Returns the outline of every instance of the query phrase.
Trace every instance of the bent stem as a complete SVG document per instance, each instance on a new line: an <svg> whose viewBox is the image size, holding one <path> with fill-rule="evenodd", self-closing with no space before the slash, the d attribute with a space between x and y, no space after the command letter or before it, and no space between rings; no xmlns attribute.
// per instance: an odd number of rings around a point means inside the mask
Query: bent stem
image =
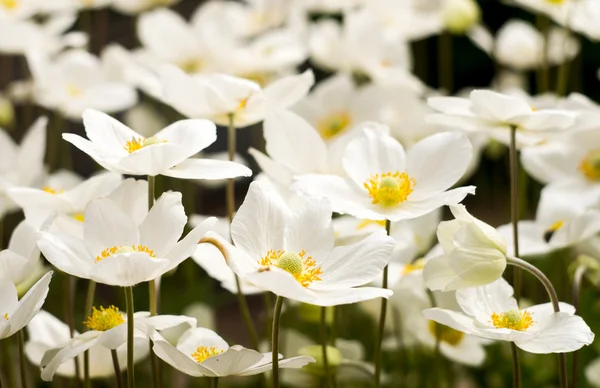
<svg viewBox="0 0 600 388"><path fill-rule="evenodd" d="M331 387L330 380L330 374L328 362L327 351L327 332L326 313L327 307L321 307L320 321L322 353L323 361L323 365L325 377L325 383L326 387Z"/></svg>
<svg viewBox="0 0 600 388"><path fill-rule="evenodd" d="M279 326L281 313L283 305L284 298L280 296L277 296L274 309L272 329L272 384L272 388L279 388Z"/></svg>
<svg viewBox="0 0 600 388"><path fill-rule="evenodd" d="M236 294L240 310L246 327L253 345L256 350L259 346L259 341L258 337L245 296L242 292L240 280L236 273L235 275L234 273L236 286ZM230 225L232 223L235 210L235 182L233 178L227 180L226 193L226 203L227 213ZM233 161L235 157L236 145L236 129L234 123L234 114L228 114L228 153L229 161Z"/></svg>
<svg viewBox="0 0 600 388"><path fill-rule="evenodd" d="M85 316L88 317L92 315L93 304L96 285L96 281L89 280L85 306ZM89 350L84 351L84 384L86 388L91 387L90 370Z"/></svg>
<svg viewBox="0 0 600 388"><path fill-rule="evenodd" d="M25 352L24 350L25 344L23 328L17 332L18 350L19 356L20 370L21 384L22 388L27 388L27 374L26 369Z"/></svg>
<svg viewBox="0 0 600 388"><path fill-rule="evenodd" d="M375 366L374 383L376 388L380 388L381 372L381 350L384 332L387 309L387 298L381 298L380 313L378 331L375 344L374 357ZM388 284L388 266L386 265L383 270L382 284L382 288L386 289ZM387 219L385 226L387 235L390 236L391 226L391 222Z"/></svg>
<svg viewBox="0 0 600 388"><path fill-rule="evenodd" d="M560 312L559 301L555 290L550 280L546 276L546 275L533 265L523 260L516 257L507 257L507 263L527 271L534 275L543 285L550 299L555 313ZM558 353L559 367L559 379L561 388L567 388L567 381L566 358L564 353Z"/></svg>
<svg viewBox="0 0 600 388"><path fill-rule="evenodd" d="M125 293L127 313L127 374L128 388L135 388L134 362L134 310L133 287L125 287Z"/></svg>
<svg viewBox="0 0 600 388"><path fill-rule="evenodd" d="M573 304L575 311L579 310L580 295L582 284L583 276L587 268L583 265L579 265L576 269L574 276L573 287ZM579 351L573 352L572 365L571 384L571 388L576 388L578 381L579 357Z"/></svg>
<svg viewBox="0 0 600 388"><path fill-rule="evenodd" d="M514 342L511 342L511 349L513 365L513 388L518 388L522 385L520 383L521 381L521 377L519 359L518 353L518 349Z"/></svg>
<svg viewBox="0 0 600 388"><path fill-rule="evenodd" d="M123 388L122 380L121 375L120 365L117 352L116 349L111 349L111 354L113 365L115 375L116 383L117 388Z"/></svg>
<svg viewBox="0 0 600 388"><path fill-rule="evenodd" d="M510 158L510 178L511 208L511 217L514 248L514 253L515 257L519 257L518 226L519 213L518 200L518 163L516 137L517 127L513 125L510 129L510 146L509 150ZM513 284L515 299L519 301L521 294L521 271L518 267L513 269Z"/></svg>

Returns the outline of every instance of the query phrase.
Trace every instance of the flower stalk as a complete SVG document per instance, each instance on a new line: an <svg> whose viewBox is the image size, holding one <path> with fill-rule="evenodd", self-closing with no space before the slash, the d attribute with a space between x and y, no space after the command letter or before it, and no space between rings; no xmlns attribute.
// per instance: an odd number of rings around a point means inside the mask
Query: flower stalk
<svg viewBox="0 0 600 388"><path fill-rule="evenodd" d="M127 313L127 374L128 388L135 388L134 359L134 308L133 287L124 287L125 293Z"/></svg>
<svg viewBox="0 0 600 388"><path fill-rule="evenodd" d="M330 379L330 373L328 360L327 353L327 322L326 324L327 307L322 306L321 309L320 316L321 342L322 348L323 366L325 377L325 387L331 388L332 386Z"/></svg>
<svg viewBox="0 0 600 388"><path fill-rule="evenodd" d="M579 311L580 297L581 290L583 277L587 269L586 265L581 265L576 268L574 275L573 286L573 304L575 311ZM579 351L573 352L572 364L571 385L570 383L571 388L575 388L577 386L579 374Z"/></svg>
<svg viewBox="0 0 600 388"><path fill-rule="evenodd" d="M22 388L27 388L27 373L26 369L25 350L24 351L25 345L24 332L22 328L17 333L18 348L19 356L20 371L21 383Z"/></svg>
<svg viewBox="0 0 600 388"><path fill-rule="evenodd" d="M374 383L376 388L380 388L381 374L381 350L384 332L386 316L387 314L387 298L381 298L380 313L378 329L375 346L374 357L375 366ZM387 289L388 285L388 266L386 265L383 270L382 281L382 288ZM389 236L391 231L391 221L387 220L385 226L387 235Z"/></svg>
<svg viewBox="0 0 600 388"><path fill-rule="evenodd" d="M149 287L149 308L151 316L155 316L158 315L158 294L156 280L152 280L148 283ZM159 361L156 355L152 351L150 354L151 362L151 366L153 377L154 387L159 388L163 385L161 383L162 381L161 370ZM148 188L147 199L149 212L154 205L155 199L155 192L156 180L155 176L147 175ZM150 347L152 347L152 343L150 343Z"/></svg>
<svg viewBox="0 0 600 388"><path fill-rule="evenodd" d="M272 329L272 388L279 388L279 328L281 313L283 305L284 298L280 296L277 296L274 309Z"/></svg>
<svg viewBox="0 0 600 388"><path fill-rule="evenodd" d="M92 314L93 305L96 286L96 281L89 280L85 306L85 316L88 317ZM91 387L90 370L89 350L84 352L84 386L87 388Z"/></svg>
<svg viewBox="0 0 600 388"><path fill-rule="evenodd" d="M111 349L111 354L115 376L116 384L117 388L123 388L122 380L121 375L120 365L117 352L116 349Z"/></svg>

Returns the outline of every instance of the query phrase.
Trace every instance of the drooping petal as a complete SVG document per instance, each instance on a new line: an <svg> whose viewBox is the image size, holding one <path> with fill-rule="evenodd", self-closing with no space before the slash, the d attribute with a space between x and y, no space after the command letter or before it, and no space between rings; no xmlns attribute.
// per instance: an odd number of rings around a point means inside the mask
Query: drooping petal
<svg viewBox="0 0 600 388"><path fill-rule="evenodd" d="M156 355L162 360L174 368L182 372L191 376L198 377L206 376L213 377L217 376L212 371L200 364L198 364L187 355L184 354L166 341L162 340L154 340L153 350Z"/></svg>
<svg viewBox="0 0 600 388"><path fill-rule="evenodd" d="M578 316L565 313L556 313L547 318L551 321L546 324L546 328L538 333L539 334L527 341L515 341L515 344L520 348L528 352L542 354L572 352L592 343L594 339L594 334L582 318Z"/></svg>
<svg viewBox="0 0 600 388"><path fill-rule="evenodd" d="M45 381L52 381L54 375L60 366L64 363L83 353L97 343L99 332L95 331L90 331L70 340L64 347L51 350L46 353L41 361L41 378Z"/></svg>
<svg viewBox="0 0 600 388"><path fill-rule="evenodd" d="M11 326L10 332L8 336L12 335L26 326L42 307L49 291L49 286L53 272L51 271L44 275L41 279L37 281L23 297L19 302L16 308L8 319Z"/></svg>
<svg viewBox="0 0 600 388"><path fill-rule="evenodd" d="M168 176L181 179L199 179L214 180L227 179L239 177L247 177L252 175L252 171L247 167L241 164L233 162L208 159L190 158L172 167L161 172L162 175Z"/></svg>

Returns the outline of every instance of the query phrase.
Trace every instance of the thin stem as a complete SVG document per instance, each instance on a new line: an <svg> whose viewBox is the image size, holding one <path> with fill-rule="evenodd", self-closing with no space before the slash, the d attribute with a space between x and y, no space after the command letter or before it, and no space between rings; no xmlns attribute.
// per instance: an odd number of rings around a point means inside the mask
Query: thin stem
<svg viewBox="0 0 600 388"><path fill-rule="evenodd" d="M111 349L111 353L113 365L115 376L116 384L117 388L123 388L121 372L119 360L118 355L116 349Z"/></svg>
<svg viewBox="0 0 600 388"><path fill-rule="evenodd" d="M327 354L327 324L326 319L327 311L327 307L321 307L320 318L321 339L322 351L323 365L325 377L325 382L327 387L331 387L330 380L330 375L328 359Z"/></svg>
<svg viewBox="0 0 600 388"><path fill-rule="evenodd" d="M149 308L151 316L155 316L158 315L158 293L156 280L155 279L148 281L149 301ZM150 352L151 366L153 378L153 383L155 388L160 388L162 380L160 364L157 356L152 352ZM147 196L148 208L149 212L155 203L155 192L156 180L155 176L147 175L148 189ZM152 344L150 340L150 348Z"/></svg>
<svg viewBox="0 0 600 388"><path fill-rule="evenodd" d="M128 388L135 388L134 362L134 310L133 287L124 287L125 292L127 315L127 374Z"/></svg>
<svg viewBox="0 0 600 388"><path fill-rule="evenodd" d="M543 285L547 292L552 304L554 312L559 312L560 310L558 297L554 288L550 280L536 267L525 261L515 257L507 257L507 263L525 270L534 275ZM567 379L566 358L564 353L558 353L559 367L559 379L561 388L567 388Z"/></svg>
<svg viewBox="0 0 600 388"><path fill-rule="evenodd" d="M511 349L513 365L513 388L520 388L521 376L519 358L518 353L518 349L514 342L511 342Z"/></svg>
<svg viewBox="0 0 600 388"><path fill-rule="evenodd" d="M279 388L279 362L278 364L279 356L279 325L281 313L283 305L284 298L278 295L275 304L273 319L272 332L272 388Z"/></svg>
<svg viewBox="0 0 600 388"><path fill-rule="evenodd" d="M510 155L510 173L511 213L511 217L514 246L514 253L515 257L519 257L518 218L519 220L518 193L518 173L519 169L517 153L516 137L517 127L515 126L511 126L510 146L509 151ZM520 268L514 268L513 273L513 279L514 295L517 301L519 301L521 294L521 272Z"/></svg>
<svg viewBox="0 0 600 388"><path fill-rule="evenodd" d="M65 295L66 303L64 304L65 310L64 308L65 321L69 329L70 338L73 338L75 332L74 317L74 302L76 282L76 278L70 275L66 275L65 291ZM73 360L75 371L76 380L78 385L81 386L81 373L79 365L76 357Z"/></svg>
<svg viewBox="0 0 600 388"><path fill-rule="evenodd" d="M339 310L338 306L331 306L332 311L332 315L331 332L329 338L329 344L333 347L335 347L337 335L338 326L339 322Z"/></svg>
<svg viewBox="0 0 600 388"><path fill-rule="evenodd" d="M403 345L402 324L401 316L400 311L396 306L392 306L391 309L393 329L396 342L398 358L399 385L402 386L404 385L404 367L403 362L405 362L406 358Z"/></svg>
<svg viewBox="0 0 600 388"><path fill-rule="evenodd" d="M445 90L450 96L453 92L453 57L452 36L449 32L445 31L439 35L438 42L438 72L439 80L438 80L440 88Z"/></svg>
<svg viewBox="0 0 600 388"><path fill-rule="evenodd" d="M85 306L85 316L88 317L92 315L93 304L96 286L96 282L89 280ZM84 351L84 386L87 388L91 387L90 368L89 351Z"/></svg>
<svg viewBox="0 0 600 388"><path fill-rule="evenodd" d="M434 333L435 337L434 352L434 358L435 366L432 370L432 381L434 382L434 386L438 386L439 380L439 372L441 369L440 346L441 332L442 327L441 324L435 323L435 329ZM428 297L432 308L437 307L436 301L432 291L428 289L427 290Z"/></svg>
<svg viewBox="0 0 600 388"><path fill-rule="evenodd" d="M573 305L576 311L580 310L579 309L580 299L580 295L582 284L583 276L587 268L586 266L581 265L576 268L574 276L573 287ZM573 352L572 365L571 388L576 388L578 381L579 357L579 351Z"/></svg>
<svg viewBox="0 0 600 388"><path fill-rule="evenodd" d="M387 298L381 298L380 313L378 331L375 344L374 355L375 370L374 383L376 388L380 388L381 372L381 350L384 332L387 310ZM383 270L382 281L382 288L386 289L388 285L388 266L386 265ZM385 226L387 235L390 236L391 226L391 222L387 219Z"/></svg>
<svg viewBox="0 0 600 388"><path fill-rule="evenodd" d="M272 296L270 292L265 292L261 295L263 296L263 301L265 313L265 318L266 324L265 333L264 337L268 339L271 338L271 324L273 317L273 309L272 311L273 301Z"/></svg>
<svg viewBox="0 0 600 388"><path fill-rule="evenodd" d="M214 378L210 378L211 382L210 384L211 388L218 388L219 384L219 377L212 377Z"/></svg>
<svg viewBox="0 0 600 388"><path fill-rule="evenodd" d="M18 350L19 354L20 374L21 380L21 384L22 388L27 388L27 379L26 364L24 347L25 347L24 333L22 329L17 332Z"/></svg>

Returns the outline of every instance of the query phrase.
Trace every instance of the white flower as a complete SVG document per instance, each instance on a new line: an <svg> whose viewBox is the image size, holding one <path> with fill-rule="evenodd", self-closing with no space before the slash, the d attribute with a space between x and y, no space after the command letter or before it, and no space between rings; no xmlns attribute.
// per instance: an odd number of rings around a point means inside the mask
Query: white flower
<svg viewBox="0 0 600 388"><path fill-rule="evenodd" d="M600 358L596 358L586 366L585 370L585 374L586 378L591 385L596 388L600 387Z"/></svg>
<svg viewBox="0 0 600 388"><path fill-rule="evenodd" d="M92 110L86 110L83 116L84 124L89 140L74 134L63 134L63 138L92 157L95 161L108 170L131 175L164 175L182 179L222 179L240 176L251 176L251 171L246 167L232 162L189 158L216 141L216 126L207 120L182 120L168 126L152 137L146 138L106 114Z"/></svg>
<svg viewBox="0 0 600 388"><path fill-rule="evenodd" d="M121 183L121 175L110 172L104 172L91 177L74 187L55 187L47 186L42 189L25 187L16 187L8 189L7 193L13 202L23 209L27 222L36 229L40 229L51 215L58 216L58 215L70 217L75 225L83 220L83 213L86 206L92 199L103 197L107 195ZM78 229L77 227L69 228L67 224L62 224L66 229L62 231Z"/></svg>
<svg viewBox="0 0 600 388"><path fill-rule="evenodd" d="M40 252L37 246L35 233L35 229L30 226L27 222L21 221L13 231L8 245L7 249L0 251L0 276L9 279L13 284L17 286L18 291L21 295L46 272L43 264L40 258Z"/></svg>
<svg viewBox="0 0 600 388"><path fill-rule="evenodd" d="M591 0L581 0L583 1L573 2L573 7L567 21L563 24L567 27L582 34L592 40L596 41L600 40L600 27L597 22L597 21L600 16L600 5L597 1Z"/></svg>
<svg viewBox="0 0 600 388"><path fill-rule="evenodd" d="M456 292L456 298L462 312L438 308L428 309L423 312L426 318L460 331L464 333L494 340L501 340L514 342L516 346L527 352L543 354L572 352L592 343L594 335L581 317L574 315L575 309L570 305L561 303L559 313L553 312L552 305L548 303L520 309L516 301L513 297L513 289L504 279L500 278L494 282L484 286L461 289Z"/></svg>
<svg viewBox="0 0 600 388"><path fill-rule="evenodd" d="M34 81L36 102L49 109L57 110L70 119L79 120L85 109L92 108L107 112L116 112L128 109L137 102L137 95L133 87L110 79L111 75L101 60L95 56L82 50L70 50L62 53L52 59L38 52L30 52L27 57Z"/></svg>
<svg viewBox="0 0 600 388"><path fill-rule="evenodd" d="M40 1L39 6L43 12L51 13L66 10L71 11L90 10L104 8L110 5L114 0L54 0L49 2L47 1Z"/></svg>
<svg viewBox="0 0 600 388"><path fill-rule="evenodd" d="M49 290L49 285L52 275L52 270L39 279L24 296L19 301L17 289L11 280L0 277L0 294L2 297L0 300L0 340L11 336L26 326L41 308L45 300Z"/></svg>
<svg viewBox="0 0 600 388"><path fill-rule="evenodd" d="M46 311L42 310L27 324L28 340L25 345L25 353L28 359L33 365L40 366L45 353L52 349L60 349L71 341L70 331L67 325ZM88 348L90 363L90 378L105 378L114 376L114 367L112 362L110 350L104 347L97 342ZM146 358L149 352L148 339L137 336L135 340L135 349L134 356L136 362ZM58 366L54 373L59 376L66 377L75 377L74 362L64 362ZM116 348L121 370L126 370L126 343ZM83 355L77 356L80 368L83 368ZM80 337L79 333L75 332L73 336Z"/></svg>
<svg viewBox="0 0 600 388"><path fill-rule="evenodd" d="M331 207L326 201L307 200L297 209L290 209L279 195L258 182L253 182L244 202L238 211L231 226L231 234L235 247L216 234L211 234L210 239L224 254L227 263L240 278L283 297L321 306L327 306L350 303L392 295L390 290L378 288L359 287L379 277L384 266L388 264L393 247L393 241L381 231L349 246L333 247L334 239L331 221Z"/></svg>
<svg viewBox="0 0 600 388"><path fill-rule="evenodd" d="M199 240L214 223L215 219L209 219L192 230L182 240L178 241L187 222L187 218L181 200L181 193L167 192L160 197L141 223L137 223L133 216L120 209L118 204L107 198L93 200L86 208L83 239L67 235L42 232L38 233L38 245L46 258L59 269L79 278L90 279L103 284L125 287L152 280L173 269L193 253Z"/></svg>
<svg viewBox="0 0 600 388"><path fill-rule="evenodd" d="M431 136L414 145L406 154L401 144L379 129L365 129L362 135L351 140L346 149L343 160L343 166L350 179L329 175L307 175L298 177L292 188L308 195L327 198L332 201L334 212L347 213L362 219L397 221L403 219L416 218L444 205L459 203L468 193L474 193L474 187L464 187L448 190L464 173L472 156L472 147L466 136L459 133L442 133Z"/></svg>
<svg viewBox="0 0 600 388"><path fill-rule="evenodd" d="M529 256L542 255L552 251L577 245L584 242L600 233L600 211L595 209L587 209L584 203L575 199L569 192L555 190L550 186L546 186L542 191L536 214L536 219L529 221L519 221L519 252L521 256ZM508 246L507 254L513 256L513 243L512 224L499 226L498 231L504 238Z"/></svg>
<svg viewBox="0 0 600 388"><path fill-rule="evenodd" d="M481 18L481 10L478 4L475 0L445 0L443 4L442 15L447 30L454 34L463 34L474 26L478 24Z"/></svg>
<svg viewBox="0 0 600 388"><path fill-rule="evenodd" d="M272 353L262 353L236 345L230 347L221 337L211 330L203 328L191 328L181 336L175 347L155 333L153 340L154 344L153 350L157 356L174 368L186 374L197 377L206 376L211 377L232 376L230 375L245 376L259 374L272 369ZM287 359L280 358L279 368L300 368L309 363L314 361L313 357L300 356Z"/></svg>
<svg viewBox="0 0 600 388"><path fill-rule="evenodd" d="M368 4L369 2L365 0L330 0L326 1L318 0L301 0L301 2L305 8L313 12L332 13L338 13L342 11L358 7L364 4Z"/></svg>
<svg viewBox="0 0 600 388"><path fill-rule="evenodd" d="M179 69L174 67L167 67L161 72L163 89L163 101L186 116L194 118L207 118L221 125L229 125L229 116L233 114L233 123L237 128L244 127L260 122L269 112L290 107L307 94L314 81L313 73L309 70L301 74L284 77L272 83L263 90L256 82L223 74L218 74L189 76Z"/></svg>
<svg viewBox="0 0 600 388"><path fill-rule="evenodd" d="M432 114L426 119L431 123L471 131L486 131L493 138L505 144L510 144L510 130L513 126L517 128L517 146L537 144L547 139L547 132L562 130L574 125L576 114L562 110L546 109L536 110L523 99L486 90L475 90L470 93L469 98L451 97L429 97L428 104L433 108L442 113Z"/></svg>
<svg viewBox="0 0 600 388"><path fill-rule="evenodd" d="M127 316L114 306L107 307L93 308L93 312L84 323L90 330L81 334L77 334L53 348L47 349L39 363L41 370L41 378L45 381L52 381L53 377L65 363L91 349L90 353L110 359L110 354L108 350L116 350L118 355L122 357L120 365L125 364L127 340ZM147 354L149 336L156 330L163 330L183 324L193 327L197 324L195 319L183 316L162 315L152 316L147 312L135 312L134 317L134 358L138 352L137 361ZM63 368L63 373L70 370L70 368Z"/></svg>
<svg viewBox="0 0 600 388"><path fill-rule="evenodd" d="M444 255L430 259L425 265L424 274L426 285L432 290L448 291L466 287L472 287L490 283L501 277L507 264L506 255L507 250L505 241L496 229L470 215L463 205L454 205L450 207L455 219L443 222L438 226L438 239L444 251Z"/></svg>
<svg viewBox="0 0 600 388"><path fill-rule="evenodd" d="M0 20L4 23L5 21L19 19L26 19L32 16L40 10L40 6L42 2L35 0L17 0L15 1L4 1L0 2Z"/></svg>
<svg viewBox="0 0 600 388"><path fill-rule="evenodd" d="M33 124L22 139L20 145L15 144L9 134L0 129L0 218L17 207L6 197L6 192L9 188L17 186L35 186L41 184L45 174L44 159L46 144L46 127L48 120L44 117L40 117Z"/></svg>
<svg viewBox="0 0 600 388"><path fill-rule="evenodd" d="M139 14L144 12L155 7L164 7L172 5L177 3L181 0L111 0L111 7L117 11L124 14L131 15Z"/></svg>

